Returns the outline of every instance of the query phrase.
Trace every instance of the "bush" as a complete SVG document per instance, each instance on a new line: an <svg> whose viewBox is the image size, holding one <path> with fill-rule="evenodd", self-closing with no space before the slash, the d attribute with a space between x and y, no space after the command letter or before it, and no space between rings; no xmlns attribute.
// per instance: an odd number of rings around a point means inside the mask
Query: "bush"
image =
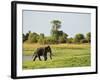
<svg viewBox="0 0 100 80"><path fill-rule="evenodd" d="M42 32L39 36L38 43L42 44L46 43L43 41L45 40L45 36Z"/></svg>
<svg viewBox="0 0 100 80"><path fill-rule="evenodd" d="M55 38L51 37L47 37L45 40L45 44L56 44L57 42Z"/></svg>
<svg viewBox="0 0 100 80"><path fill-rule="evenodd" d="M67 41L67 43L74 43L74 39L72 38L68 38Z"/></svg>
<svg viewBox="0 0 100 80"><path fill-rule="evenodd" d="M44 39L43 38L39 38L38 41L38 43L43 44L44 44Z"/></svg>
<svg viewBox="0 0 100 80"><path fill-rule="evenodd" d="M30 31L28 38L28 42L31 43L37 43L39 36L37 33L31 33Z"/></svg>
<svg viewBox="0 0 100 80"><path fill-rule="evenodd" d="M79 42L85 38L84 35L79 33L80 34L76 34L74 39L75 43L81 43Z"/></svg>
<svg viewBox="0 0 100 80"><path fill-rule="evenodd" d="M89 31L86 35L86 38L90 44L91 41L91 33Z"/></svg>
<svg viewBox="0 0 100 80"><path fill-rule="evenodd" d="M60 36L58 42L61 43L66 43L66 38L65 38L62 36Z"/></svg>
<svg viewBox="0 0 100 80"><path fill-rule="evenodd" d="M83 39L79 42L82 43L88 43L88 40L84 39Z"/></svg>

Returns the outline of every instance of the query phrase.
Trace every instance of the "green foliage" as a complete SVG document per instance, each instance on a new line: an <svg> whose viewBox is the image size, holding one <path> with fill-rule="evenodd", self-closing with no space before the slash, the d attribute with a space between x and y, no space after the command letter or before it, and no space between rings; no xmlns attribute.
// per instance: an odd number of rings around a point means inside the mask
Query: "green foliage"
<svg viewBox="0 0 100 80"><path fill-rule="evenodd" d="M30 31L28 38L28 42L31 43L37 43L38 39L39 39L39 35L36 33L31 33Z"/></svg>
<svg viewBox="0 0 100 80"><path fill-rule="evenodd" d="M56 37L46 37L45 42L45 44L55 44L57 42L55 38Z"/></svg>
<svg viewBox="0 0 100 80"><path fill-rule="evenodd" d="M39 38L38 41L39 42L37 43L44 44L44 38Z"/></svg>
<svg viewBox="0 0 100 80"><path fill-rule="evenodd" d="M41 38L44 38L46 36L42 33L41 32L39 37Z"/></svg>
<svg viewBox="0 0 100 80"><path fill-rule="evenodd" d="M66 43L66 42L68 35L65 33L63 33L60 37L59 35L59 40L58 38L59 43Z"/></svg>
<svg viewBox="0 0 100 80"><path fill-rule="evenodd" d="M88 43L88 40L84 39L80 40L80 43Z"/></svg>
<svg viewBox="0 0 100 80"><path fill-rule="evenodd" d="M57 30L61 27L61 21L57 20L54 20L51 22L53 25L52 24L51 35L54 39L55 41L56 39L56 43L66 43L66 38L67 40L68 35L62 31Z"/></svg>
<svg viewBox="0 0 100 80"><path fill-rule="evenodd" d="M45 43L45 37L43 33L42 32L39 36L38 43L43 44Z"/></svg>
<svg viewBox="0 0 100 80"><path fill-rule="evenodd" d="M72 37L67 39L67 43L74 43L74 39Z"/></svg>
<svg viewBox="0 0 100 80"><path fill-rule="evenodd" d="M84 35L79 33L80 34L76 34L74 40L76 43L80 43L81 40L85 38Z"/></svg>
<svg viewBox="0 0 100 80"><path fill-rule="evenodd" d="M91 33L89 31L86 35L86 38L90 44L91 41Z"/></svg>
<svg viewBox="0 0 100 80"><path fill-rule="evenodd" d="M54 31L58 31L58 30L61 26L61 21L57 20L53 20L52 22L51 20L52 26L52 30Z"/></svg>
<svg viewBox="0 0 100 80"><path fill-rule="evenodd" d="M59 31L52 31L52 38L53 36L56 40L57 41L59 37Z"/></svg>
<svg viewBox="0 0 100 80"><path fill-rule="evenodd" d="M57 20L53 20L52 22L51 20L52 25L51 34L52 37L55 37L56 41L57 41L59 37L59 33L60 34L58 29L61 27L61 21Z"/></svg>
<svg viewBox="0 0 100 80"><path fill-rule="evenodd" d="M65 43L66 41L63 36L60 36L59 39L59 43Z"/></svg>

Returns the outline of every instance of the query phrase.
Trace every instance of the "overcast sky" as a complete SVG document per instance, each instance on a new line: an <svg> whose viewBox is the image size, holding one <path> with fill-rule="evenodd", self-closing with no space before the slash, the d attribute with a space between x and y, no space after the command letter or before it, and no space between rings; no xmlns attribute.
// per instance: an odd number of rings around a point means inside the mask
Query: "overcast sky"
<svg viewBox="0 0 100 80"><path fill-rule="evenodd" d="M47 36L51 35L50 34L50 31L52 27L51 23L49 23L53 20L60 20L61 22L61 26L60 30L64 30L62 31L66 33L70 36L68 37L72 37L76 34L79 33L86 34L86 33L91 31L91 14L81 13L75 13L65 12L67 13L61 12L47 12L43 11L45 12L41 11L43 12L39 11L33 11L23 10L23 33L25 34L30 30L31 32L42 33L43 33Z"/></svg>

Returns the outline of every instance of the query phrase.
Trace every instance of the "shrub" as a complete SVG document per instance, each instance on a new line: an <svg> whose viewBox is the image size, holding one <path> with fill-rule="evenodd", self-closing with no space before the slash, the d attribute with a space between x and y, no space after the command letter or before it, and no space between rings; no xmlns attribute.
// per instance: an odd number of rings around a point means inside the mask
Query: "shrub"
<svg viewBox="0 0 100 80"><path fill-rule="evenodd" d="M88 43L88 40L84 39L83 39L79 42L82 43Z"/></svg>

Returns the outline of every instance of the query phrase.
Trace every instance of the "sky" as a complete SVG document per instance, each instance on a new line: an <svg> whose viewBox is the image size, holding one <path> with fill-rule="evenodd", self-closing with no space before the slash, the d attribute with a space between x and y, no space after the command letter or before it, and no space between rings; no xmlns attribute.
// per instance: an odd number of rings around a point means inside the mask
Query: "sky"
<svg viewBox="0 0 100 80"><path fill-rule="evenodd" d="M37 34L43 33L47 36L50 36L50 31L52 27L51 21L54 20L60 20L61 22L61 28L58 30L61 30L66 33L67 33L69 37L73 37L76 35L74 34L81 33L85 35L87 34L85 33L87 33L91 31L91 14L87 13L77 13L73 12L75 13L67 12L52 12L48 11L50 12L44 11L37 11L27 10L23 10L23 33L25 34L29 31L39 33Z"/></svg>

